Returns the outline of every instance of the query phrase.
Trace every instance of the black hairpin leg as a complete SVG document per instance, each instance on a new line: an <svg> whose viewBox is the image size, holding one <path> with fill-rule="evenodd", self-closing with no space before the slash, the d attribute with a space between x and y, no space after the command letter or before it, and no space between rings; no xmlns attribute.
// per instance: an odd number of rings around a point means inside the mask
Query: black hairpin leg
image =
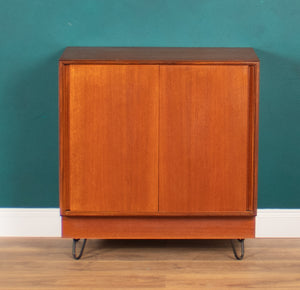
<svg viewBox="0 0 300 290"><path fill-rule="evenodd" d="M73 239L72 254L74 259L79 260L81 257L83 253L87 240L88 239L84 239L80 252L78 256L76 254L76 246L80 239Z"/></svg>
<svg viewBox="0 0 300 290"><path fill-rule="evenodd" d="M241 245L241 252L240 256L238 256L235 248L233 240L231 240L231 243L234 255L237 260L242 260L244 256L244 239L238 239L238 241Z"/></svg>

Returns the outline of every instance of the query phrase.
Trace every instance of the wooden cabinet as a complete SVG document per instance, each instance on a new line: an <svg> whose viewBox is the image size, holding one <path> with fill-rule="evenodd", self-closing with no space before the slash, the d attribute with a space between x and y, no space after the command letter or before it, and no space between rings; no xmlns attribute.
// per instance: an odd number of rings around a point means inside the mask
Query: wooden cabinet
<svg viewBox="0 0 300 290"><path fill-rule="evenodd" d="M255 225L257 190L258 93L259 61L251 48L67 48L60 59L60 201L63 237L80 238L226 238L250 238L255 236Z"/></svg>

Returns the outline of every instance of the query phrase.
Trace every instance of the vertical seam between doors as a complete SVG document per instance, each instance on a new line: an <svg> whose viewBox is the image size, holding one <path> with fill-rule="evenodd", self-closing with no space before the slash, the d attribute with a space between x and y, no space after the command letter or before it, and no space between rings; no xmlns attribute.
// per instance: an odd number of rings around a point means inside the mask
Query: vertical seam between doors
<svg viewBox="0 0 300 290"><path fill-rule="evenodd" d="M159 179L160 173L160 107L161 89L161 81L160 70L161 66L159 65L158 64L159 73L158 71L159 76L158 80L159 82L158 86L159 90L158 99L158 130L157 134L158 138L158 145L157 143L158 149L157 154L158 160L157 164L158 168L157 171L158 177L157 175L158 180L157 184L158 186L157 190L158 204L158 213L160 210L159 206L160 206L159 202L160 198L160 194L159 190L160 186L160 177Z"/></svg>

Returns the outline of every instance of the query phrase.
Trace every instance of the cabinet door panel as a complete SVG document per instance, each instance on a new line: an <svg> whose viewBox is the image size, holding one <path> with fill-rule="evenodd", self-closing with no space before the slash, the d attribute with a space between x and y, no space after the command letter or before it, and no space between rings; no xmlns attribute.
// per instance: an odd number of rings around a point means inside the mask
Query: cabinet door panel
<svg viewBox="0 0 300 290"><path fill-rule="evenodd" d="M201 212L205 211L214 212L219 211L230 212L247 210L248 157L249 115L249 80L248 65L183 65L171 66L165 65L160 67L160 115L159 152L159 212Z"/></svg>
<svg viewBox="0 0 300 290"><path fill-rule="evenodd" d="M157 65L69 65L69 201L70 211L77 212L152 212L158 210L158 119L159 69Z"/></svg>

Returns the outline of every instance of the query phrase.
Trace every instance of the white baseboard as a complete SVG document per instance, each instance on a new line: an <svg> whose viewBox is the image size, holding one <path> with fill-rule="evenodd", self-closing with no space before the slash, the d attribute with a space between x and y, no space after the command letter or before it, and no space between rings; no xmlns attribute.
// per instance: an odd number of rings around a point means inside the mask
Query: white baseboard
<svg viewBox="0 0 300 290"><path fill-rule="evenodd" d="M61 237L61 222L60 211L56 208L52 209L44 208L37 209L33 208L0 208L0 237ZM258 214L256 220L256 238L300 238L300 209L258 209Z"/></svg>
<svg viewBox="0 0 300 290"><path fill-rule="evenodd" d="M258 213L256 219L256 237L261 238L300 238L300 209L258 209Z"/></svg>
<svg viewBox="0 0 300 290"><path fill-rule="evenodd" d="M61 223L60 210L56 208L0 208L0 237L43 237L61 237Z"/></svg>

